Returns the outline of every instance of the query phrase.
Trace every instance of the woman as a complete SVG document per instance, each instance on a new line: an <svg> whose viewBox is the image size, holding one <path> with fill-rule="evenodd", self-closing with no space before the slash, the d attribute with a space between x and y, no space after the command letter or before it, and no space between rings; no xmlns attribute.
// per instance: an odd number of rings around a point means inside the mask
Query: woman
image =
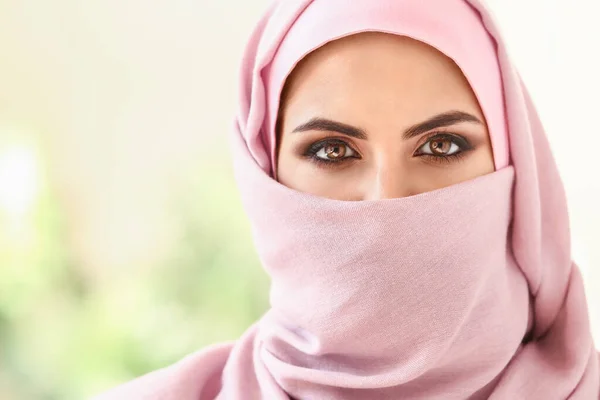
<svg viewBox="0 0 600 400"><path fill-rule="evenodd" d="M244 55L240 89L240 106L233 137L236 175L261 260L272 278L271 310L237 342L214 346L106 394L104 398L147 399L600 399L599 359L591 337L581 276L571 260L567 211L563 188L542 127L530 99L511 64L491 13L477 0L286 0L275 4L257 26Z"/></svg>

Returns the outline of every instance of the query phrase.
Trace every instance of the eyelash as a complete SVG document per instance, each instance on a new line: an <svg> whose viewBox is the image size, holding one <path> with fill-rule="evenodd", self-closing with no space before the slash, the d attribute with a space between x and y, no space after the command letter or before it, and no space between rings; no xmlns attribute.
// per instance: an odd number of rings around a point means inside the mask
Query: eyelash
<svg viewBox="0 0 600 400"><path fill-rule="evenodd" d="M441 163L446 163L448 164L454 161L458 161L464 157L468 151L473 150L473 147L469 141L464 137L460 135L447 132L433 132L425 138L423 142L418 145L417 149L413 154L413 156L425 158L431 161ZM423 154L417 154L420 148L426 144L438 139L445 139L449 140L454 144L458 146L460 150L453 154L445 155Z"/></svg>
<svg viewBox="0 0 600 400"><path fill-rule="evenodd" d="M449 164L455 161L462 159L469 150L473 150L473 147L467 139L462 136L456 134L445 132L432 132L418 145L417 149L413 154L414 157L421 157L437 163L445 163ZM352 159L360 159L360 156L352 156L344 158L340 161L331 161L316 156L317 153L327 145L336 144L340 144L348 147L356 153L359 153L355 148L349 145L347 141L336 138L329 138L317 142L309 146L304 153L304 156L309 158L311 162L323 167L335 167ZM454 144L459 145L460 150L454 154L446 155L422 154L417 154L420 148L432 140L448 139Z"/></svg>
<svg viewBox="0 0 600 400"><path fill-rule="evenodd" d="M359 159L361 156L352 156L342 159L342 161L332 161L321 158L315 155L326 146L338 144L346 146L352 149L355 153L359 153L344 140L335 138L330 138L316 142L308 147L304 153L304 156L309 158L310 161L315 163L320 166L327 167L334 167L339 164L347 162L350 159Z"/></svg>

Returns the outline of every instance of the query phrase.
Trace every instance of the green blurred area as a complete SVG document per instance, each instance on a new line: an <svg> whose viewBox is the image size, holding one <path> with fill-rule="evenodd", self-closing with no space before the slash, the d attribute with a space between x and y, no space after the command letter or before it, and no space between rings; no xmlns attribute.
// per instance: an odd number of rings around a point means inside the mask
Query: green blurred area
<svg viewBox="0 0 600 400"><path fill-rule="evenodd" d="M15 144L0 137L0 161L12 157L16 165L35 170L26 173L26 178L34 172L35 190L29 190L29 199L14 198L24 180L18 176L0 179L0 196L10 200L0 204L0 400L58 400L83 399L124 381L172 363L186 355L212 343L236 338L265 312L268 299L268 281L257 260L235 188L224 167L215 166L215 160L200 163L190 179L173 191L170 213L178 228L178 239L167 256L144 268L134 268L98 281L78 262L69 239L69 210L61 204L37 143L33 142Z"/></svg>

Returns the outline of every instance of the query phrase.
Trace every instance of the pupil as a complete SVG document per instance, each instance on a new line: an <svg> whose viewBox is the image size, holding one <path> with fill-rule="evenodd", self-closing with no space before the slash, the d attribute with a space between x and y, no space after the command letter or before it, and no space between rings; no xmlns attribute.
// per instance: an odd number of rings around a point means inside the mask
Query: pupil
<svg viewBox="0 0 600 400"><path fill-rule="evenodd" d="M436 140L438 141L433 141L431 144L432 151L436 153L437 154L445 154L449 149L449 144L447 140Z"/></svg>
<svg viewBox="0 0 600 400"><path fill-rule="evenodd" d="M344 155L345 151L342 145L337 144L335 145L329 145L326 150L326 155L327 153L328 158L333 159L338 158Z"/></svg>

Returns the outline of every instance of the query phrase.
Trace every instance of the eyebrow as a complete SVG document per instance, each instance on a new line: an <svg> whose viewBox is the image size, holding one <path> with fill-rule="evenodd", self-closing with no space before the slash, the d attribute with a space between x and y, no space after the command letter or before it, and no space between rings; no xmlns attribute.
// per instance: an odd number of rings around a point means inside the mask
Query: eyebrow
<svg viewBox="0 0 600 400"><path fill-rule="evenodd" d="M359 139L366 140L368 136L364 130L350 125L328 119L319 117L315 117L307 122L300 125L293 130L293 133L309 131L329 131L336 132Z"/></svg>
<svg viewBox="0 0 600 400"><path fill-rule="evenodd" d="M424 121L414 125L405 130L403 134L403 139L407 140L437 128L446 127L466 122L484 125L482 121L474 115L460 111L451 111L436 115ZM293 133L304 132L313 130L318 131L329 131L336 132L359 139L365 140L369 137L363 129L329 119L316 117L300 125L293 130Z"/></svg>
<svg viewBox="0 0 600 400"><path fill-rule="evenodd" d="M483 125L483 123L480 119L473 115L462 111L452 111L440 114L439 114L421 123L414 125L406 130L403 135L403 139L409 139L435 129L454 125L467 122Z"/></svg>

